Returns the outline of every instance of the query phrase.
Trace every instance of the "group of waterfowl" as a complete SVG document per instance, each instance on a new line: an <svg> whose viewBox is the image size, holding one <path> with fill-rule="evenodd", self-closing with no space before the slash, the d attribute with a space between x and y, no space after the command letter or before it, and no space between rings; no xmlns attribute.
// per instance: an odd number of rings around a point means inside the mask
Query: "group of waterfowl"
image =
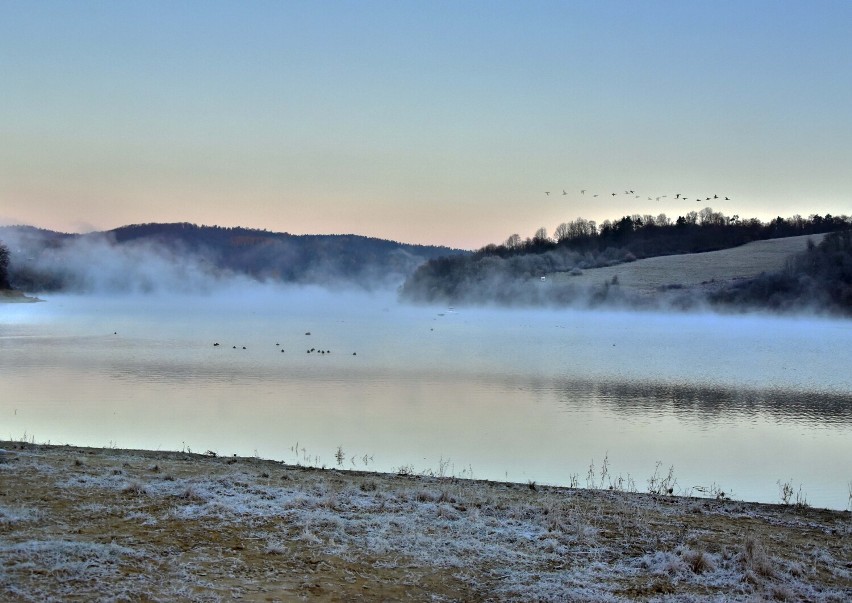
<svg viewBox="0 0 852 603"><path fill-rule="evenodd" d="M721 199L727 201L732 200L727 196L720 196L716 193L712 196L707 196L703 198L703 202L707 202ZM648 201L654 200L659 201L668 197L670 195L667 194L663 195L657 195L647 196ZM684 200L688 200L691 196L681 193L677 193L673 195L673 199ZM638 199L643 196L639 194L636 194L634 190L625 190L623 194ZM588 189L580 189L580 194L585 196ZM609 196L615 197L623 193L613 192ZM561 193L564 196L570 195L564 188ZM595 193L590 195L595 198L600 196L600 193ZM699 197L694 200L697 202L702 202L702 198ZM552 193L546 190L544 195L548 196Z"/></svg>
<svg viewBox="0 0 852 603"><path fill-rule="evenodd" d="M315 353L321 355L332 354L331 350L319 350L315 348L311 348L306 350L307 354ZM220 347L220 342L214 342L212 347ZM285 349L281 347L280 351L281 353L285 353ZM280 343L276 342L275 346L280 348ZM242 351L248 348L245 346L241 346ZM239 349L235 344L231 349ZM352 353L353 356L357 355L357 352ZM310 335L310 332L306 332L305 335Z"/></svg>

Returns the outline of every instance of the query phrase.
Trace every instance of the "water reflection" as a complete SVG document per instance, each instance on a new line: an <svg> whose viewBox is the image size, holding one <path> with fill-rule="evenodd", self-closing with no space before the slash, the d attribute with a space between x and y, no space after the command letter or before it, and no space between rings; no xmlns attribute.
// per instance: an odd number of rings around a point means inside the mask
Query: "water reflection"
<svg viewBox="0 0 852 603"><path fill-rule="evenodd" d="M370 297L332 296L298 299L275 297L174 304L164 300L144 305L135 300L68 299L10 309L0 319L0 418L9 438L30 432L42 440L128 447L213 450L295 461L289 450L297 440L328 464L337 447L376 458L370 468L389 471L404 464L430 469L449 457L457 467L472 467L477 477L562 484L608 453L614 469L640 480L653 472L656 462L674 463L684 486L718 481L745 499L777 502L776 479L803 481L812 503L842 508L847 504L849 469L825 458L852 458L852 387L847 365L852 349L849 324L841 322L535 311L464 311L437 314L434 309L403 307ZM312 347L333 351L325 356L304 353Z"/></svg>
<svg viewBox="0 0 852 603"><path fill-rule="evenodd" d="M572 408L590 403L598 404L616 416L629 421L641 416L652 416L670 413L682 421L706 428L714 423L768 420L808 425L814 428L831 425L852 427L852 395L822 392L791 391L778 389L758 390L717 386L610 381L564 380L556 382L554 388L560 401L565 407Z"/></svg>

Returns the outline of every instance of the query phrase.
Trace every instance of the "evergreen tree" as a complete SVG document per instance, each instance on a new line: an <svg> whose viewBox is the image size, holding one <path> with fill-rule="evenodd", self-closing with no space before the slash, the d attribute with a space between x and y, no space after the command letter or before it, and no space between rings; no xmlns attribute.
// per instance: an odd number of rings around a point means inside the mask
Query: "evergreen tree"
<svg viewBox="0 0 852 603"><path fill-rule="evenodd" d="M8 278L9 252L8 248L0 241L0 289L10 289L11 287Z"/></svg>

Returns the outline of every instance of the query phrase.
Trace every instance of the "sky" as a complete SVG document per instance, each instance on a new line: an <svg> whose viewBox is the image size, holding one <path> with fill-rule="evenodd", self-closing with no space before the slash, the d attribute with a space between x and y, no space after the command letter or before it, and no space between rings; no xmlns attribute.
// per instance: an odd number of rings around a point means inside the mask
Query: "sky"
<svg viewBox="0 0 852 603"><path fill-rule="evenodd" d="M73 233L109 229L133 223L176 222L257 228L299 234L351 233L416 243L474 249L518 233L523 237L579 217L600 221L635 214L678 216L708 206L725 214L761 218L852 213L852 3L847 0L533 1L179 1L123 2L0 0L0 224L26 224Z"/></svg>

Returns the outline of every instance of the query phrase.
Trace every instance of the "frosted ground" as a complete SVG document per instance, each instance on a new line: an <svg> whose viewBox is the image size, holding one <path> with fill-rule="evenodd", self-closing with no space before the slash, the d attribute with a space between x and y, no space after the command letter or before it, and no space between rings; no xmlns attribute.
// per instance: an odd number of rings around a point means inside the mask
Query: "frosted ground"
<svg viewBox="0 0 852 603"><path fill-rule="evenodd" d="M105 601L342 600L648 601L769 600L849 601L852 594L852 517L849 512L648 494L543 487L428 476L398 475L303 468L255 458L225 458L194 454L75 448L4 442L0 460L0 598L12 601L101 600Z"/></svg>

